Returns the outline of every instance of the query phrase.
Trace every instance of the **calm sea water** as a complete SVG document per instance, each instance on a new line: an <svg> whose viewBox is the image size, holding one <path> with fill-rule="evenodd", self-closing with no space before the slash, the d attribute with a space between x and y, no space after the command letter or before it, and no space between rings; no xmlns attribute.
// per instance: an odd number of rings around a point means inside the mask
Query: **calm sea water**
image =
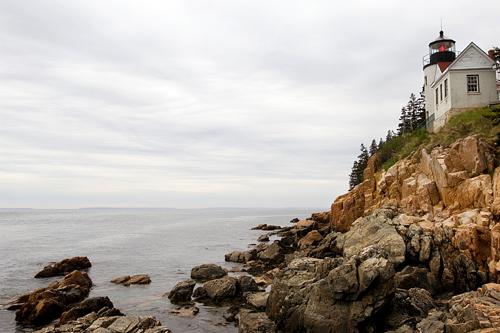
<svg viewBox="0 0 500 333"><path fill-rule="evenodd" d="M109 296L117 308L128 314L153 315L176 332L237 332L236 327L226 324L221 316L224 309L199 305L201 313L193 319L177 317L168 313L172 306L164 295L178 281L189 277L190 270L194 265L213 262L229 268L236 265L224 262L224 254L232 250L246 248L263 232L248 230L253 226L260 223L287 225L291 218L309 216L313 209L207 209L187 210L165 209L90 209L68 210L24 210L0 209L0 304L4 304L17 296L48 284L55 279L33 279L34 274L49 262L57 261L74 256L89 256L93 266L88 273L95 284L90 296ZM153 281L150 285L125 287L109 283L115 276L148 273ZM14 313L0 309L0 332L21 332L20 328L15 326Z"/></svg>

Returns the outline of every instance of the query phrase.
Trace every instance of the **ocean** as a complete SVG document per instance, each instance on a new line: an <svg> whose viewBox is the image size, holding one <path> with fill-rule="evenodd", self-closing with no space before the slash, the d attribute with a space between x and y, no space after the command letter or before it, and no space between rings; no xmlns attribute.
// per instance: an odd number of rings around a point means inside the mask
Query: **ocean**
<svg viewBox="0 0 500 333"><path fill-rule="evenodd" d="M48 284L58 278L34 279L34 275L48 263L76 256L88 256L92 264L89 275L94 283L90 296L108 296L117 308L127 314L152 315L175 332L238 332L232 324L227 325L222 315L226 309L198 304L200 312L195 318L183 318L168 313L173 307L164 295L180 280L189 278L191 267L204 263L215 263L227 268L234 267L238 264L224 262L224 254L233 250L248 248L263 232L249 229L260 223L288 225L291 218L306 218L316 209L241 209L237 208L205 209L96 209L39 210L23 209L0 209L0 304L4 304L18 296ZM152 281L151 285L126 287L108 282L114 277L134 274L149 274ZM13 312L0 308L0 332L23 332L22 328L16 326Z"/></svg>

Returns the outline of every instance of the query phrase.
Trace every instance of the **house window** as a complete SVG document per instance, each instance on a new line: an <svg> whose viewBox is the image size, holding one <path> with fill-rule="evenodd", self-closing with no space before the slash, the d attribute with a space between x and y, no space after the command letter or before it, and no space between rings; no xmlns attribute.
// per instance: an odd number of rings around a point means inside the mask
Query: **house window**
<svg viewBox="0 0 500 333"><path fill-rule="evenodd" d="M444 85L440 84L440 99L442 102L443 98L443 86Z"/></svg>
<svg viewBox="0 0 500 333"><path fill-rule="evenodd" d="M436 104L437 106L439 101L438 92L438 88L436 88L435 91L435 98Z"/></svg>
<svg viewBox="0 0 500 333"><path fill-rule="evenodd" d="M445 79L444 84L444 95L446 99L448 96L448 79Z"/></svg>
<svg viewBox="0 0 500 333"><path fill-rule="evenodd" d="M467 92L470 93L478 93L480 92L479 87L479 75L467 75Z"/></svg>

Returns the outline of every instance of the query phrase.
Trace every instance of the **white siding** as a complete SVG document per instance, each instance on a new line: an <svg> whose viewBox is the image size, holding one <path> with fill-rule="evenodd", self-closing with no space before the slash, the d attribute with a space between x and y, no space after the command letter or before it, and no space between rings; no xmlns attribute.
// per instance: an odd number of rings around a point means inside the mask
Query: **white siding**
<svg viewBox="0 0 500 333"><path fill-rule="evenodd" d="M451 71L451 85L452 103L451 107L454 109L461 109L485 106L498 100L497 98L496 83L495 71L491 69L484 69L480 70L465 70ZM479 75L479 93L467 93L467 75Z"/></svg>
<svg viewBox="0 0 500 333"><path fill-rule="evenodd" d="M464 54L461 54L459 58L453 65L453 69L466 69L487 68L492 68L492 61L486 57L484 53L474 47L470 47L464 50Z"/></svg>

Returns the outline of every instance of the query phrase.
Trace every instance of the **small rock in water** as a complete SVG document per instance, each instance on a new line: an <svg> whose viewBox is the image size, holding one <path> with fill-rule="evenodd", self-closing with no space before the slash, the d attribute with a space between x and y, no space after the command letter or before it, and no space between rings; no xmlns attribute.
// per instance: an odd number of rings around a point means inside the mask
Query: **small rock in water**
<svg viewBox="0 0 500 333"><path fill-rule="evenodd" d="M91 267L91 261L86 257L72 257L74 258L65 259L59 262L47 265L39 272L33 277L38 278L44 278L58 276L63 276L76 270L86 270Z"/></svg>
<svg viewBox="0 0 500 333"><path fill-rule="evenodd" d="M192 317L196 316L199 312L199 308L195 306L187 306L185 307L179 307L175 309L170 310L169 313L182 317Z"/></svg>
<svg viewBox="0 0 500 333"><path fill-rule="evenodd" d="M269 240L269 236L266 234L259 236L257 240L260 242L268 242Z"/></svg>
<svg viewBox="0 0 500 333"><path fill-rule="evenodd" d="M290 219L290 223L296 223L300 221L300 219L299 218L295 218L291 220Z"/></svg>
<svg viewBox="0 0 500 333"><path fill-rule="evenodd" d="M134 284L138 284L142 285L151 283L151 280L149 276L145 274L140 274L136 275L128 276L123 276L115 278L111 281L111 283L120 284L125 286L129 286Z"/></svg>
<svg viewBox="0 0 500 333"><path fill-rule="evenodd" d="M260 224L256 226L250 229L253 230L263 230L268 231L281 229L281 226L273 225L264 224Z"/></svg>

